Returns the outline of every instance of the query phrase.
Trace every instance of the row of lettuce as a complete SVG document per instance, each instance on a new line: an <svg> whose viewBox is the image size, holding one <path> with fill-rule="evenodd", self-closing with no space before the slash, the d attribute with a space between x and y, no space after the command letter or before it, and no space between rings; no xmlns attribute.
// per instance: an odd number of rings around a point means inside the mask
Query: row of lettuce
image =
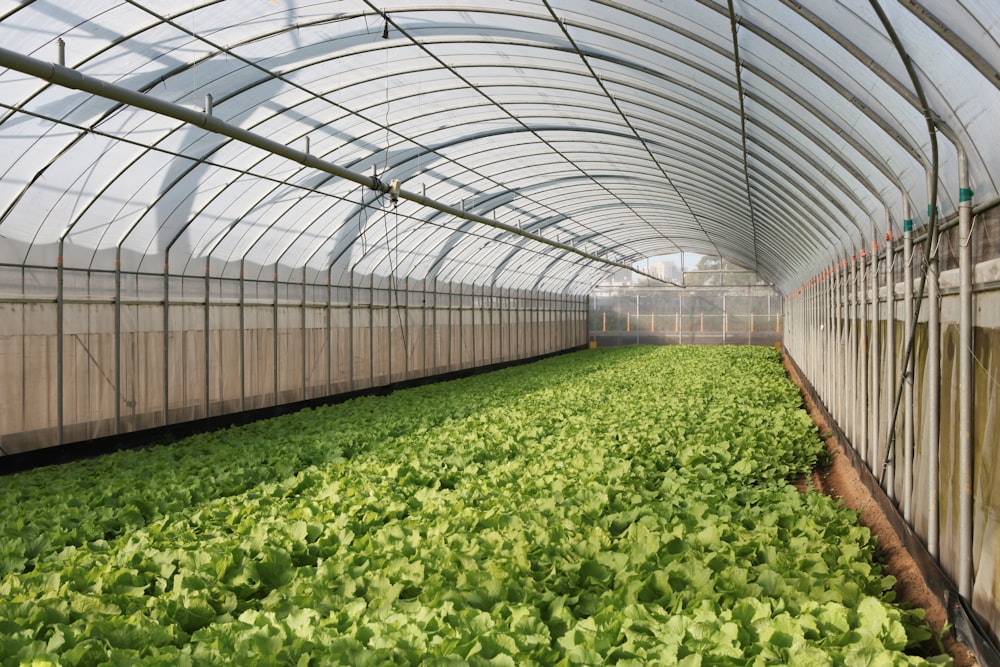
<svg viewBox="0 0 1000 667"><path fill-rule="evenodd" d="M929 638L918 613L893 604L891 584L873 561L875 540L850 511L818 493L799 493L787 481L810 470L822 445L773 349L673 347L586 351L504 371L313 410L175 443L2 478L0 502L0 665L21 664L536 665L905 665L948 662L906 653Z"/></svg>

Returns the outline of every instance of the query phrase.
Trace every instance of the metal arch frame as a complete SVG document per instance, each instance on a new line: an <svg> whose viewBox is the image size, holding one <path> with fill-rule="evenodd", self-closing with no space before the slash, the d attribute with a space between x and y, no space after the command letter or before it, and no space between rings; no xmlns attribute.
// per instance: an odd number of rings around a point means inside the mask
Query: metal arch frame
<svg viewBox="0 0 1000 667"><path fill-rule="evenodd" d="M877 190L873 188L872 189L873 193L877 193ZM822 143L821 142L817 142L818 145L822 145ZM860 207L863 209L865 209L864 205ZM865 151L858 151L862 153ZM847 191L846 187L844 190Z"/></svg>
<svg viewBox="0 0 1000 667"><path fill-rule="evenodd" d="M996 87L1000 90L1000 72L984 57L979 54L975 49L947 27L933 12L928 9L918 0L899 0L901 4L924 23L943 40L965 59ZM915 106L919 105L918 101Z"/></svg>
<svg viewBox="0 0 1000 667"><path fill-rule="evenodd" d="M281 80L305 92L309 97L309 101L317 99L323 99L323 96L317 96L314 91L311 91L303 87L286 80L284 76L275 74L244 58L232 53L229 48L223 49L213 44L213 48L217 48L220 53L227 53L239 59L245 63L268 74L267 80ZM171 20L164 19L158 15L154 14L145 8L141 8L159 18L165 23L171 25L176 29L180 30L190 35L194 38L201 41L209 42L202 37L194 35L189 31L177 25ZM201 61L186 63L181 67L174 70L170 75L171 76L182 71L185 71L196 65ZM100 124L104 118L115 112L122 105L116 105L103 116L94 124ZM178 128L171 128L161 137L161 141L175 132ZM236 95L250 88L261 84L258 82L250 86L246 86L231 95ZM166 77L162 75L148 87L154 86L163 81ZM361 116L365 121L378 126L378 122L371 119ZM286 28L272 33L268 36L272 36L289 30ZM354 113L335 103L336 107L348 113ZM331 22L327 19L315 22L318 24L325 24ZM257 125L266 122L267 118L258 122ZM255 41L261 37L254 37L251 41ZM98 55L104 51L102 50L93 55ZM177 179L178 183L183 177L183 175ZM223 146L217 146L216 150L221 149ZM385 125L380 128L388 130ZM404 141L408 141L407 137L403 137ZM141 155L135 159L141 159ZM199 160L196 158L190 158L193 160ZM341 54L335 57L342 57ZM160 195L165 196L166 192ZM212 57L208 56L206 60ZM68 150L65 147L63 151ZM200 161L204 160L203 156ZM81 137L86 135L81 134ZM323 100L328 102L330 100ZM130 3L134 5L136 3ZM345 20L342 18L339 20ZM355 113L354 115L359 115Z"/></svg>
<svg viewBox="0 0 1000 667"><path fill-rule="evenodd" d="M469 223L465 223L460 229L456 230L441 241L438 247L450 246L448 251L439 253L424 273L428 277L437 275L437 270L439 265L451 259L448 253L461 243L468 240L469 233L466 229ZM506 244L511 246L507 256L515 255L522 250L522 246L530 241L526 239L515 239L510 240ZM533 224L527 226L542 228L549 219L537 219ZM588 238L600 236L607 236L605 232L590 230L586 227L589 232ZM571 235L574 245L578 242L579 237ZM573 219L568 217L559 216L560 221ZM501 238L494 238L489 240L503 242ZM618 208L613 204L606 204L603 206ZM417 228L412 228L409 233L416 233ZM505 262L507 258L503 258L497 268ZM437 216L432 216L424 220L427 222Z"/></svg>
<svg viewBox="0 0 1000 667"><path fill-rule="evenodd" d="M497 102L479 87L462 75L454 68L446 63L429 49L424 42L418 41L411 37L389 18L388 14L383 14L385 21L403 34L443 68L447 70L470 89L475 91L497 107L501 112L509 117L514 123L523 125L519 118L510 113L505 106ZM570 160L566 159L560 151L543 138L536 135L540 142L548 146L557 154L564 157L569 165L574 163ZM370 0L361 0L374 11L378 11ZM602 185L595 180L595 185L601 189ZM531 129L525 126L529 131Z"/></svg>
<svg viewBox="0 0 1000 667"><path fill-rule="evenodd" d="M0 63L9 68L65 86L104 96L184 121L257 147L285 158L385 192L389 186L370 178L324 161L224 122L209 115L93 79L65 67L40 61L8 50L0 48ZM448 205L402 189L399 196L422 205L451 212L460 217L471 215ZM542 237L534 236L541 243L562 248L579 255L589 257L600 263L616 264L607 260L583 253L574 248L553 242ZM488 226L495 227L520 235L529 235L517 229L476 215L477 220ZM620 266L634 271L634 267Z"/></svg>
<svg viewBox="0 0 1000 667"><path fill-rule="evenodd" d="M716 44L690 32L677 30L676 27L665 24L656 17L623 5L613 0L593 0L598 3L649 21L680 34L704 47L728 57L728 53ZM808 60L786 46L758 26L741 19L738 23L747 28L790 57L809 69ZM744 63L747 70L779 89L788 97L795 100L812 115L822 119L822 115L816 114L814 106L807 104L804 99L790 91L775 84L772 78L754 68L749 63ZM701 4L728 19L727 10L707 0L698 0ZM892 133L888 134L916 158L919 154L902 142L900 137ZM633 38L629 39L608 31L597 31L603 34L627 41L634 44L641 44ZM829 77L821 76L818 70L812 73L836 90L839 86L831 82ZM872 163L878 165L880 161L872 160L872 154L865 151L856 149ZM656 50L656 52L673 57L672 53ZM593 26L578 25L590 30L596 30ZM841 92L841 96L850 101L850 97ZM836 128L824 122L836 134Z"/></svg>
<svg viewBox="0 0 1000 667"><path fill-rule="evenodd" d="M859 207L863 209L866 208L861 204L859 203L861 202L855 202L858 203Z"/></svg>
<svg viewBox="0 0 1000 667"><path fill-rule="evenodd" d="M851 135L840 130L838 125L824 115L812 113L831 131L849 144L885 177L888 182L893 183L900 192L906 193L907 189L893 170L881 160L871 159L871 153L862 147ZM830 77L823 76L824 73L772 35L758 26L744 20L739 23L746 27L794 60L829 85L848 101L853 101L855 97L847 95L839 84L832 84ZM887 130L887 123L867 107L854 102L855 107L871 120L901 147L926 171L929 167L922 152L904 142L901 135ZM914 102L914 96L882 68L870 68L889 88L903 96L907 101ZM837 44L844 47L846 40L829 26L817 18L813 20L800 13ZM755 70L755 74L801 105L803 100L783 84ZM812 132L806 132L800 119L781 114L785 121L808 136L812 136ZM850 163L843 161L840 165L848 170L860 181L865 181ZM885 208L890 208L884 196L879 196ZM858 58L858 50L852 47L849 52ZM751 93L751 97L758 103L763 102ZM869 188L874 193L878 191L873 188ZM698 0L704 4L706 0ZM781 0L787 4L789 0Z"/></svg>
<svg viewBox="0 0 1000 667"><path fill-rule="evenodd" d="M835 134L848 141L857 152L863 156L889 180L904 189L892 172L882 161L874 158L873 154L863 148L841 131L812 105L802 98L764 73L745 63L746 69L770 84L808 111ZM839 84L834 84L829 76L820 76L821 71L810 69L808 60L786 46L758 26L745 20L740 20L739 24L747 28L790 57L804 66L850 101L851 97L844 95ZM619 2L612 0L593 0L598 3L662 25L661 21L650 15L624 6ZM887 133L920 163L922 155L902 141L898 135ZM685 36L710 49L720 51L719 47L698 36L685 33ZM702 5L724 16L727 10L707 0L698 0ZM858 109L881 127L883 121L877 120L866 106ZM753 98L752 93L747 93L754 101L768 107L767 101ZM883 80L892 88L891 78ZM802 126L802 119L796 118L796 124ZM813 136L813 132L805 132L806 136ZM841 164L846 168L851 168L845 163ZM673 27L664 25L668 30ZM828 30L823 30L827 34L831 34ZM860 177L858 181L865 182Z"/></svg>
<svg viewBox="0 0 1000 667"><path fill-rule="evenodd" d="M684 204L692 218L715 248L718 256L722 255L714 241L705 229L696 213L689 203L684 195L673 181L670 175L653 153L646 142L632 123L627 115L589 62L588 57L581 49L568 30L564 21L560 20L547 0L542 0L542 2L560 28L564 36L569 42L606 97L618 112L624 122L636 139L641 144L652 161L663 175L667 182Z"/></svg>

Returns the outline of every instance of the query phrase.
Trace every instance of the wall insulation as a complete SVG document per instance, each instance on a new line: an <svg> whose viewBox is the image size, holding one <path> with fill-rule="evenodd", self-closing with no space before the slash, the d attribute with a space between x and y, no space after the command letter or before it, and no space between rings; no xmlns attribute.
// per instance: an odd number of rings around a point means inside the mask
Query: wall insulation
<svg viewBox="0 0 1000 667"><path fill-rule="evenodd" d="M329 285L5 266L0 268L0 360L6 380L0 387L0 446L6 454L354 391L460 370L530 358L587 344L587 297L446 283L415 282L356 275L352 285Z"/></svg>

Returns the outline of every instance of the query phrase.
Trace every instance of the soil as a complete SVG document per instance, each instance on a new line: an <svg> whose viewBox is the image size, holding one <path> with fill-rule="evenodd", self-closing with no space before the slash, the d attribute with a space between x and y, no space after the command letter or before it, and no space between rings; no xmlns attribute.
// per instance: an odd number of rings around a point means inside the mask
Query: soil
<svg viewBox="0 0 1000 667"><path fill-rule="evenodd" d="M927 623L937 636L941 636L942 630L948 620L945 605L928 587L918 566L906 549L881 508L864 485L845 453L843 445L835 435L825 440L825 447L830 456L830 466L818 467L812 473L812 486L821 492L841 501L846 506L859 512L859 522L878 537L877 556L881 561L885 571L896 579L895 589L897 601L925 609ZM789 376L799 387L807 410L822 434L832 433L832 429L811 399L795 368L785 356L785 367ZM941 639L944 649L953 657L956 667L978 667L979 663L969 649L954 638L949 630ZM795 485L803 492L808 486L805 480L801 480Z"/></svg>

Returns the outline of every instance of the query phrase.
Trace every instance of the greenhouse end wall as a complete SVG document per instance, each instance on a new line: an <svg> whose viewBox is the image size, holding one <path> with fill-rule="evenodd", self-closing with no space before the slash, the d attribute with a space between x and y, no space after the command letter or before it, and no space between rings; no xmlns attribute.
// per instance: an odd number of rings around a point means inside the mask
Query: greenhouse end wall
<svg viewBox="0 0 1000 667"><path fill-rule="evenodd" d="M521 360L586 345L587 297L440 283L407 283L357 276L352 287L279 282L64 270L24 267L0 267L0 359L4 373L0 397L0 455L340 394L478 367Z"/></svg>
<svg viewBox="0 0 1000 667"><path fill-rule="evenodd" d="M589 338L599 346L692 344L701 345L774 345L782 340L782 325L781 298L773 287L762 285L726 286L691 285L686 287L603 287L592 292L589 322Z"/></svg>

